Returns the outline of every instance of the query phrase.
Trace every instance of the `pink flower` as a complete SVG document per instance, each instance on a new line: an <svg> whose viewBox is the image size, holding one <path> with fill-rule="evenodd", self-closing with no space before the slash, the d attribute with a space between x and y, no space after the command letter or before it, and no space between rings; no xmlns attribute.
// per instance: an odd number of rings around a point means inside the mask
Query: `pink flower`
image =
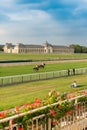
<svg viewBox="0 0 87 130"><path fill-rule="evenodd" d="M87 93L84 89L82 92L83 95L87 94Z"/></svg>
<svg viewBox="0 0 87 130"><path fill-rule="evenodd" d="M24 108L26 109L28 106L27 104L24 104L23 107Z"/></svg>
<svg viewBox="0 0 87 130"><path fill-rule="evenodd" d="M68 93L66 97L68 99L72 98L72 94L70 93Z"/></svg>
<svg viewBox="0 0 87 130"><path fill-rule="evenodd" d="M34 104L33 102L33 107L35 108L40 106L41 103L39 103L35 102Z"/></svg>

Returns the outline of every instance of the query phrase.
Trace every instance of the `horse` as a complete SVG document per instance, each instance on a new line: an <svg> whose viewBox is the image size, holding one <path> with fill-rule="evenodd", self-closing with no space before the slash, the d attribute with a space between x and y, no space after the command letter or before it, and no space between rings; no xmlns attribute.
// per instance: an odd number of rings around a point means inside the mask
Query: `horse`
<svg viewBox="0 0 87 130"><path fill-rule="evenodd" d="M37 67L35 67L32 69L38 71L39 69L38 65Z"/></svg>
<svg viewBox="0 0 87 130"><path fill-rule="evenodd" d="M44 68L45 67L45 63L42 64L37 66L40 68Z"/></svg>
<svg viewBox="0 0 87 130"><path fill-rule="evenodd" d="M40 64L42 65L37 65L32 69L37 71L41 68L44 68L45 64L45 63Z"/></svg>

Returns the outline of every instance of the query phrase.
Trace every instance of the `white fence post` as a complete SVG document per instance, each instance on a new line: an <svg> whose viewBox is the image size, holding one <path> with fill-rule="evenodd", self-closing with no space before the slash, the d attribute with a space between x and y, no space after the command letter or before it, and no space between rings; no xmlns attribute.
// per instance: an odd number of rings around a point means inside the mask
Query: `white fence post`
<svg viewBox="0 0 87 130"><path fill-rule="evenodd" d="M9 122L9 130L13 130L13 121L12 118Z"/></svg>

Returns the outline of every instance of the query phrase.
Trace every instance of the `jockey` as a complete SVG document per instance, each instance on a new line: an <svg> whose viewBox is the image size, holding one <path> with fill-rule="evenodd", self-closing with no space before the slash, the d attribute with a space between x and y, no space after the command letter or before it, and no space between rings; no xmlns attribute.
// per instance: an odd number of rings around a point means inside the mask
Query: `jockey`
<svg viewBox="0 0 87 130"><path fill-rule="evenodd" d="M44 63L42 63L42 66L44 66Z"/></svg>
<svg viewBox="0 0 87 130"><path fill-rule="evenodd" d="M38 68L38 65L36 65L36 68Z"/></svg>

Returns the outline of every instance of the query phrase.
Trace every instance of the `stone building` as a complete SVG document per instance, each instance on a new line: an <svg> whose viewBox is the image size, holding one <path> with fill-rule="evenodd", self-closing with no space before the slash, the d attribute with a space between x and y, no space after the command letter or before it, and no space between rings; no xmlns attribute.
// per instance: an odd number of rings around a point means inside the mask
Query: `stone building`
<svg viewBox="0 0 87 130"><path fill-rule="evenodd" d="M6 43L3 48L4 52L7 53L45 53L43 54L48 53L46 54L55 53L74 53L74 49L70 47L66 46L54 45L52 45L47 42L42 45L25 45L21 43L19 43L16 45L12 45L12 43Z"/></svg>

